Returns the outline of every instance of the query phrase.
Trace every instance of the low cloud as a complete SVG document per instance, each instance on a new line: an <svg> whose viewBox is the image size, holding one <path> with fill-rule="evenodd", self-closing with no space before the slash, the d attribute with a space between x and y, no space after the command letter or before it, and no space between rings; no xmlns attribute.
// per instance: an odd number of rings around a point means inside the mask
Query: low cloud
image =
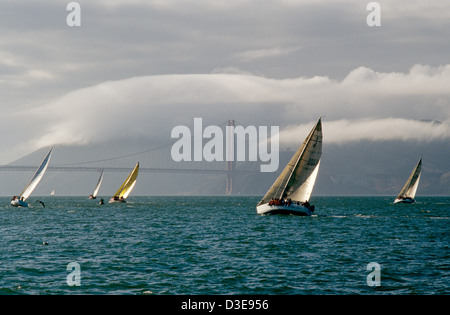
<svg viewBox="0 0 450 315"><path fill-rule="evenodd" d="M345 119L333 121L324 121L323 126L324 142L334 144L342 144L351 142L366 141L420 141L450 140L450 120L442 122L436 121L424 121L400 118L389 118L375 119L365 118L352 120ZM283 145L298 145L309 132L315 122L308 123L297 126L289 126L280 132L280 140Z"/></svg>
<svg viewBox="0 0 450 315"><path fill-rule="evenodd" d="M145 139L162 143L170 141L170 131L177 125L192 125L194 117L202 117L205 124L218 125L232 118L244 125L254 125L279 126L281 133L281 143L296 144L304 138L318 117L323 116L325 141L335 143L343 143L363 140L378 141L403 140L431 141L450 138L449 118L450 114L450 91L447 86L450 81L450 65L435 67L416 65L405 73L381 73L365 67L354 69L341 82L325 76L305 77L289 79L276 79L245 73L223 73L145 76L116 81L110 81L90 87L74 91L52 101L46 102L29 110L12 110L9 120L2 125L3 133L17 128L17 121L21 122L22 139L18 133L11 149L25 152L45 146L57 144L77 144L100 143L106 141L129 141L135 139ZM441 120L441 123L432 122L424 120Z"/></svg>

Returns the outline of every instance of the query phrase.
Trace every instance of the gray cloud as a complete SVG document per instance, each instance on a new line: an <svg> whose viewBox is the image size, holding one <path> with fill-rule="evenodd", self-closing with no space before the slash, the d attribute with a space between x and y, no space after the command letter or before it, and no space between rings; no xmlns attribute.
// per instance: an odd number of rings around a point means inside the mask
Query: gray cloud
<svg viewBox="0 0 450 315"><path fill-rule="evenodd" d="M130 139L134 137L147 138L163 142L170 141L170 130L180 124L191 125L194 117L201 117L209 124L218 124L229 119L235 118L245 124L258 125L278 125L284 130L281 142L293 142L310 129L309 123L324 115L324 129L330 129L327 141L341 143L363 139L376 140L429 140L450 138L450 131L448 118L438 124L417 121L423 119L432 119L449 117L450 105L450 91L447 86L450 81L450 66L434 67L415 65L408 73L379 73L367 68L359 68L352 71L341 81L323 77L284 79L274 79L248 74L235 74L167 75L136 77L123 80L105 82L101 84L71 92L55 100L20 113L21 120L27 125L34 125L38 131L25 142L25 147L37 148L54 144L84 144L105 141ZM420 110L425 103L427 108Z"/></svg>
<svg viewBox="0 0 450 315"><path fill-rule="evenodd" d="M246 51L235 54L236 57L241 60L246 61L250 61L262 58L274 57L279 56L287 55L300 49L300 47L272 47L274 48L269 48L253 50Z"/></svg>
<svg viewBox="0 0 450 315"><path fill-rule="evenodd" d="M342 144L363 141L406 141L427 142L437 140L450 140L450 119L443 122L431 121L422 121L410 119L398 118L381 118L375 119L365 118L363 119L356 119L352 120L346 119L331 121L325 121L323 127L326 143L337 144ZM298 145L301 135L307 135L313 123L296 126L290 126L280 133L280 140L286 145Z"/></svg>
<svg viewBox="0 0 450 315"><path fill-rule="evenodd" d="M334 135L349 139L338 127L369 126L368 118L384 126L399 118L406 123L404 133L420 119L437 119L447 126L449 114L449 69L448 62L450 18L447 1L382 2L382 27L372 29L366 25L367 3L359 1L296 1L292 0L264 1L253 0L225 1L183 0L79 1L82 9L82 25L79 29L66 26L66 3L59 1L17 1L7 0L0 3L0 28L0 110L5 114L0 129L3 135L0 144L4 149L0 159L6 161L40 146L52 143L89 143L121 137L147 136L164 141L174 124L189 124L194 116L200 116L213 125L232 117L252 125L279 125L287 130L298 125L305 126L320 116L338 131ZM433 125L426 133L433 139L437 127Z"/></svg>

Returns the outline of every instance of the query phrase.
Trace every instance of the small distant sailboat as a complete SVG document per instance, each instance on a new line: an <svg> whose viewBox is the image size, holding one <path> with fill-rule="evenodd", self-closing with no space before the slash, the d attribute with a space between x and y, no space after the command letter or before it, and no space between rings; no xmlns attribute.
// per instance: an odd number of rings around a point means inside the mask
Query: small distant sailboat
<svg viewBox="0 0 450 315"><path fill-rule="evenodd" d="M394 203L414 203L415 201L414 197L415 197L418 186L421 173L422 158L420 158L417 164L413 170L410 176L402 189L399 194L394 201Z"/></svg>
<svg viewBox="0 0 450 315"><path fill-rule="evenodd" d="M100 188L103 178L103 175L104 171L103 169L102 171L95 187L92 194L89 197L89 199L96 199L96 197Z"/></svg>
<svg viewBox="0 0 450 315"><path fill-rule="evenodd" d="M20 206L24 207L28 207L28 205L25 201L31 194L38 184L42 178L47 169L50 159L53 148L52 146L51 148L40 165L37 169L34 175L19 196L14 196L11 201L11 205L16 207Z"/></svg>
<svg viewBox="0 0 450 315"><path fill-rule="evenodd" d="M312 214L315 207L309 204L309 200L315 183L319 168L322 151L322 131L321 118L320 118L307 137L269 190L257 206L257 214L291 214L295 215L308 216Z"/></svg>
<svg viewBox="0 0 450 315"><path fill-rule="evenodd" d="M109 201L109 203L118 202L125 202L125 200L134 188L138 174L139 168L139 161L134 168L123 183L118 190L114 195Z"/></svg>

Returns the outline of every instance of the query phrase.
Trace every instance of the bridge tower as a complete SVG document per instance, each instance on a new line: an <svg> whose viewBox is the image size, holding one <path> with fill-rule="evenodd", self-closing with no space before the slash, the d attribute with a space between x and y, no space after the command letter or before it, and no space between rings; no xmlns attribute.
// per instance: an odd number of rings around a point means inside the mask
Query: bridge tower
<svg viewBox="0 0 450 315"><path fill-rule="evenodd" d="M227 167L226 169L227 173L226 194L229 195L233 194L233 182L235 181L236 155L236 145L234 129L235 125L235 120L228 120L228 127L226 130L227 144L226 153L226 159Z"/></svg>

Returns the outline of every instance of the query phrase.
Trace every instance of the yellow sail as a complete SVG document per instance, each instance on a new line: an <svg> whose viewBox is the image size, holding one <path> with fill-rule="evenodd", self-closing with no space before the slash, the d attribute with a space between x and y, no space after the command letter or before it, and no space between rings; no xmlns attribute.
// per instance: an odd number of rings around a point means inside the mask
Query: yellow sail
<svg viewBox="0 0 450 315"><path fill-rule="evenodd" d="M139 167L139 162L138 162L132 171L128 176L126 179L115 194L114 193L113 199L114 197L121 198L127 198L129 194L134 187L138 175Z"/></svg>

